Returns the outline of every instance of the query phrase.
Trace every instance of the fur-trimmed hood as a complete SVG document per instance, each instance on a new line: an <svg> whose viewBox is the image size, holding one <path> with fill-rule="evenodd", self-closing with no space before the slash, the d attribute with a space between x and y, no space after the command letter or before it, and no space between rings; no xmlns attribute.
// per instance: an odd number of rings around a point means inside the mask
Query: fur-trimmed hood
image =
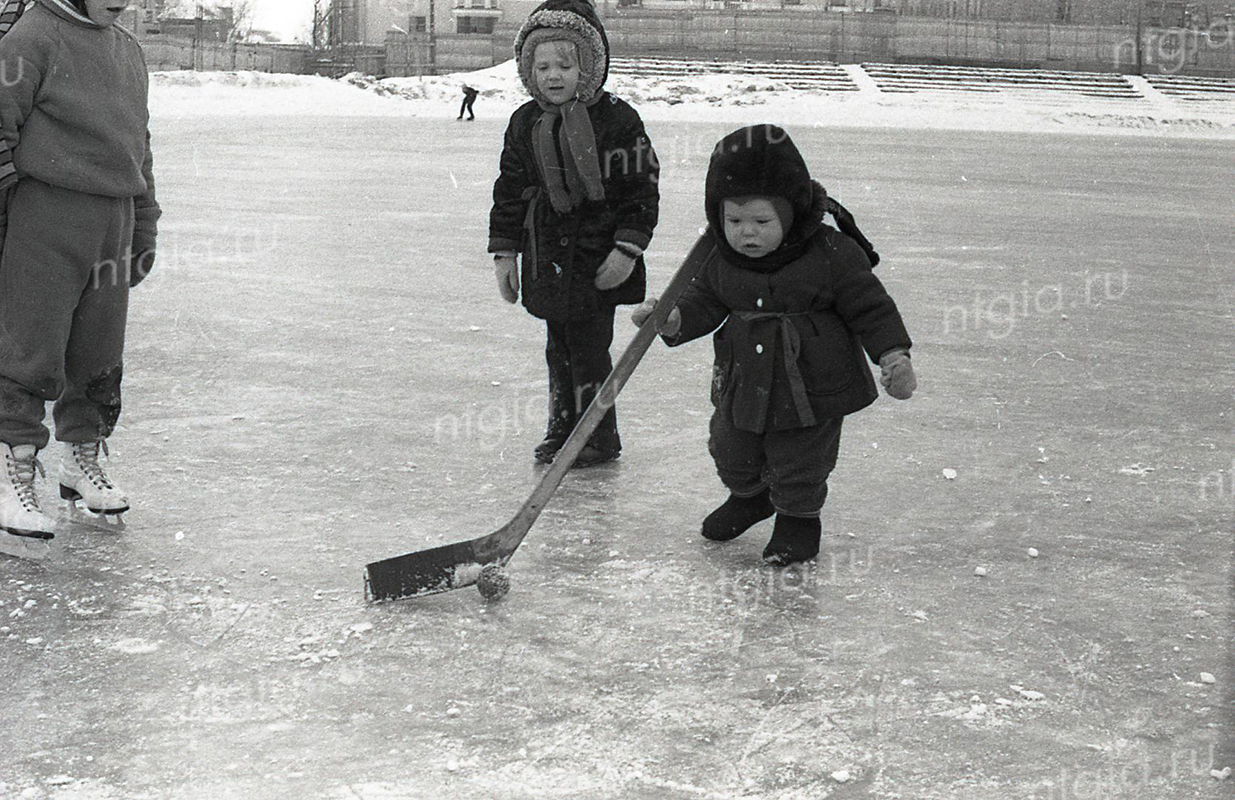
<svg viewBox="0 0 1235 800"><path fill-rule="evenodd" d="M607 79L609 64L609 44L601 21L593 5L585 0L546 0L531 13L521 27L514 40L514 52L520 78L524 86L532 97L543 103L546 99L540 94L531 69L535 46L544 42L559 40L574 43L579 54L580 74L577 96L580 102L589 103L599 95Z"/></svg>

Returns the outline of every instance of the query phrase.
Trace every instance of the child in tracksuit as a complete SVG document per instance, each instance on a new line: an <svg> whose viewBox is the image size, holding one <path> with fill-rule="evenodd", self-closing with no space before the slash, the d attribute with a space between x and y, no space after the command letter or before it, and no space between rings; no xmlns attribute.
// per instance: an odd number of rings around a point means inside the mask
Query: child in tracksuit
<svg viewBox="0 0 1235 800"><path fill-rule="evenodd" d="M608 71L609 45L595 7L581 0L547 0L528 17L515 38L515 54L521 79L533 99L513 112L505 136L490 218L489 252L493 253L499 290L504 299L514 304L522 287L523 304L530 313L546 321L549 386L549 419L545 439L535 450L536 461L551 462L610 371L615 306L640 302L645 294L646 276L642 253L648 245L658 218L658 164L640 117L630 105L602 89ZM615 410L611 407L575 463L578 467L617 459L621 449ZM522 281L516 255L522 255Z"/></svg>
<svg viewBox="0 0 1235 800"><path fill-rule="evenodd" d="M55 434L64 445L59 476L61 497L82 501L95 513L117 514L128 509L128 500L110 481L99 463L99 451L119 417L122 358L129 291L152 268L158 216L148 132L147 69L137 39L115 23L128 0L37 0L0 39L0 62L6 82L0 95L0 132L11 155L12 169L0 173L0 330L0 524L0 529L21 536L51 539L53 521L42 512L35 491L36 455L50 440L43 422L46 401L54 401Z"/></svg>
<svg viewBox="0 0 1235 800"><path fill-rule="evenodd" d="M871 270L878 258L845 209L811 179L807 166L786 132L769 124L740 129L724 137L713 152L705 186L706 215L716 251L666 320L660 333L668 345L676 346L716 330L709 450L730 497L702 522L702 536L713 541L732 540L760 521L776 514L772 537L763 552L764 561L777 567L808 560L818 553L821 534L820 513L827 495L827 479L836 463L843 417L870 405L878 395L862 351L881 366L881 382L891 396L906 400L917 386L909 355L911 341L895 304ZM641 325L657 302L652 298L635 310L633 321ZM829 212L837 220L840 232L823 222Z"/></svg>

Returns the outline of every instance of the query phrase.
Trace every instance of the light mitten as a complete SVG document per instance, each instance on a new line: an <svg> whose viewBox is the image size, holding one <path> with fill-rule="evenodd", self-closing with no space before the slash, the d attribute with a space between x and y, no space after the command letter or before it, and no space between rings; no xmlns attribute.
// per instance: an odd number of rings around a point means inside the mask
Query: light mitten
<svg viewBox="0 0 1235 800"><path fill-rule="evenodd" d="M903 349L896 349L883 354L880 358L881 375L880 382L888 394L896 399L905 400L910 398L917 387L916 376L908 352Z"/></svg>
<svg viewBox="0 0 1235 800"><path fill-rule="evenodd" d="M601 290L608 290L616 288L629 278L634 269L636 258L620 249L615 247L598 268L595 280L596 287Z"/></svg>
<svg viewBox="0 0 1235 800"><path fill-rule="evenodd" d="M517 260L513 253L499 253L494 255L494 266L499 292L505 301L512 304L517 301L519 290L519 280Z"/></svg>
<svg viewBox="0 0 1235 800"><path fill-rule="evenodd" d="M631 316L632 322L637 326L641 327L646 320L651 316L657 304L657 298L652 297L646 300L633 310ZM671 311L659 332L662 336L673 337L680 331L682 320L680 310L675 307Z"/></svg>

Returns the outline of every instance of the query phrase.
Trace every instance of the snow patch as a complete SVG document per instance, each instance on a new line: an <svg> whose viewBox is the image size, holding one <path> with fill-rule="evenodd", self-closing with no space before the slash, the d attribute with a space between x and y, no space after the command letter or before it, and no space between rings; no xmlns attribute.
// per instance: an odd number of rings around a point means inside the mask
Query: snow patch
<svg viewBox="0 0 1235 800"><path fill-rule="evenodd" d="M123 653L135 655L147 654L156 652L159 648L159 644L140 638L127 638L116 641L110 645L110 649Z"/></svg>
<svg viewBox="0 0 1235 800"><path fill-rule="evenodd" d="M834 92L821 88L792 88L781 80L759 75L707 74L654 76L611 74L606 86L612 93L633 103L646 121L693 121L729 124L750 122L752 112L779 124L821 127L907 128L1017 132L1069 132L1203 138L1235 138L1235 104L1192 106L1157 93L1138 99L1106 99L1042 90L1014 93L959 92L942 97L938 92L884 93L868 80L855 80L858 91ZM355 72L337 80L316 76L246 72L156 72L151 75L151 108L153 116L418 116L454 119L464 83L480 90L479 118L504 118L529 99L511 60L484 70L435 76L378 79ZM860 68L845 68L851 75Z"/></svg>

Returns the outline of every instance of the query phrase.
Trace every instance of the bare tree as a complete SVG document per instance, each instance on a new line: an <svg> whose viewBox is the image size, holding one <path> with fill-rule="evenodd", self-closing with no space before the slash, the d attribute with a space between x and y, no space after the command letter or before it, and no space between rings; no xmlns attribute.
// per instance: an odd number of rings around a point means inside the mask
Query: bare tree
<svg viewBox="0 0 1235 800"><path fill-rule="evenodd" d="M253 0L166 0L162 16L166 18L173 18L221 20L222 24L221 38L227 41L243 41L249 34L252 29L252 21L255 4Z"/></svg>
<svg viewBox="0 0 1235 800"><path fill-rule="evenodd" d="M230 25L226 33L226 41L244 41L247 37L252 28L252 21L254 9L254 0L231 0L226 5L218 4L215 9L221 13L226 9L230 9L230 17L223 17L230 20Z"/></svg>
<svg viewBox="0 0 1235 800"><path fill-rule="evenodd" d="M311 34L311 44L315 50L324 48L328 45L330 38L330 0L313 0L313 14Z"/></svg>

